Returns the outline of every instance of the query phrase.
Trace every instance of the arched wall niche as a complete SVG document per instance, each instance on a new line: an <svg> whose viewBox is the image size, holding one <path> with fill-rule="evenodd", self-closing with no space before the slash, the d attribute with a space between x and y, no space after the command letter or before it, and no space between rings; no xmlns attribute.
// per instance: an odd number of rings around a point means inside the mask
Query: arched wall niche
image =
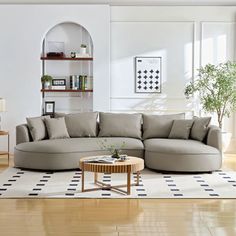
<svg viewBox="0 0 236 236"><path fill-rule="evenodd" d="M71 113L91 111L93 110L93 60L88 59L93 57L93 42L89 32L81 25L73 22L62 22L52 27L45 35L42 42L42 51L41 55L42 61L42 75L51 75L55 80L64 79L66 82L65 88L59 88L63 91L59 92L51 91L58 88L53 85L50 88L50 92L44 90L42 93L42 112L45 113L45 103L49 101L55 102L55 113ZM49 59L48 54L50 52L62 52L64 53L64 59L56 60L44 60L45 58ZM87 76L86 83L82 85L82 82L80 76ZM81 44L86 45L86 53L82 53ZM71 52L76 53L76 58L71 60L64 60L67 59L71 59ZM82 57L85 60L81 60Z"/></svg>

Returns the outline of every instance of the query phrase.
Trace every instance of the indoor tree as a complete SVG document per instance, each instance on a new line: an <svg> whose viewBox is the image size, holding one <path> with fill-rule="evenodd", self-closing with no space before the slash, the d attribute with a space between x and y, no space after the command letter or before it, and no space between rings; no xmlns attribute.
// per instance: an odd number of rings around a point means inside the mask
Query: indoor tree
<svg viewBox="0 0 236 236"><path fill-rule="evenodd" d="M187 85L185 89L185 96L188 98L195 94L199 95L202 106L205 111L210 113L215 112L217 115L219 127L222 129L222 124L224 116L229 117L231 112L235 111L236 107L236 63L228 61L228 62L217 65L207 64L206 66L199 68L199 78Z"/></svg>

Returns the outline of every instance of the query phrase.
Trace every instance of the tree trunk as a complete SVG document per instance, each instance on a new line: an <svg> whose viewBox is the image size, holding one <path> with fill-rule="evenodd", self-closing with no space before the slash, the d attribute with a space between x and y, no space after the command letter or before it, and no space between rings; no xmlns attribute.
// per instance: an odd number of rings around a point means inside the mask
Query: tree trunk
<svg viewBox="0 0 236 236"><path fill-rule="evenodd" d="M223 117L220 116L222 115L218 113L218 121L219 127L222 131L222 121Z"/></svg>

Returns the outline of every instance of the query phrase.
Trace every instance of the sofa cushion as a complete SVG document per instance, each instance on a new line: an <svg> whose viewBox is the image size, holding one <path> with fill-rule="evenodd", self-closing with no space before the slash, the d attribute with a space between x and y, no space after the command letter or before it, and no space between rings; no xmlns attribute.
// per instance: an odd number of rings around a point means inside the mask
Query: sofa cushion
<svg viewBox="0 0 236 236"><path fill-rule="evenodd" d="M118 113L120 114L112 113L100 113L100 129L99 136L102 137L129 137L141 139L141 123L142 115L140 114L126 114Z"/></svg>
<svg viewBox="0 0 236 236"><path fill-rule="evenodd" d="M194 117L194 122L191 130L190 137L192 139L200 141L203 141L208 131L208 127L210 123L211 119L211 117L205 117L197 118L199 117Z"/></svg>
<svg viewBox="0 0 236 236"><path fill-rule="evenodd" d="M144 141L144 143L145 151L149 151L153 152L169 154L193 154L197 155L206 154L219 154L219 150L215 148L205 144L199 141L193 140L173 139L149 139Z"/></svg>
<svg viewBox="0 0 236 236"><path fill-rule="evenodd" d="M191 129L193 122L193 120L174 120L171 130L170 135L169 133L169 138L174 139L188 139L190 134Z"/></svg>
<svg viewBox="0 0 236 236"><path fill-rule="evenodd" d="M84 112L86 113L69 114L65 116L65 120L68 132L70 136L71 137L95 137L97 134L97 123L98 113L96 112Z"/></svg>
<svg viewBox="0 0 236 236"><path fill-rule="evenodd" d="M38 117L26 118L28 127L29 127L30 133L32 137L33 141L37 141L42 140L48 137L47 130L45 124L45 119L50 119L50 116L42 116Z"/></svg>
<svg viewBox="0 0 236 236"><path fill-rule="evenodd" d="M63 117L60 118L46 119L45 122L47 129L49 137L49 139L58 139L69 138L69 135L66 126L65 122L65 118Z"/></svg>
<svg viewBox="0 0 236 236"><path fill-rule="evenodd" d="M162 115L151 115L143 114L143 139L154 138L168 138L173 122L173 120L178 119L184 119L185 117L185 113L178 113L180 114Z"/></svg>

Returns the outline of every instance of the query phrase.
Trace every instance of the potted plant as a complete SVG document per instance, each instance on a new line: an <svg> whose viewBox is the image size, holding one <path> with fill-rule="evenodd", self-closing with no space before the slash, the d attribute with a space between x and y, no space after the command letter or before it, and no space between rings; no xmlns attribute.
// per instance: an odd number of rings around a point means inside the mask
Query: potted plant
<svg viewBox="0 0 236 236"><path fill-rule="evenodd" d="M206 112L212 113L216 113L219 127L222 130L223 122L224 117L229 117L232 112L236 110L236 63L228 61L228 62L217 65L207 64L206 66L199 68L199 76L197 80L187 85L185 89L185 96L188 98L194 94L198 94L203 108ZM227 138L230 143L231 134L222 131L223 149L225 151L227 148Z"/></svg>
<svg viewBox="0 0 236 236"><path fill-rule="evenodd" d="M86 52L87 46L85 44L81 44L80 47L80 54L86 54Z"/></svg>
<svg viewBox="0 0 236 236"><path fill-rule="evenodd" d="M41 81L43 85L44 90L45 89L49 89L51 85L53 79L52 76L48 75L44 75L41 77Z"/></svg>
<svg viewBox="0 0 236 236"><path fill-rule="evenodd" d="M105 140L99 140L98 143L101 149L104 150L108 150L106 151L110 152L112 158L114 158L119 159L120 157L121 152L122 150L125 146L125 142L121 142L123 143L119 146L111 144L112 145L108 144L107 139L103 139Z"/></svg>

